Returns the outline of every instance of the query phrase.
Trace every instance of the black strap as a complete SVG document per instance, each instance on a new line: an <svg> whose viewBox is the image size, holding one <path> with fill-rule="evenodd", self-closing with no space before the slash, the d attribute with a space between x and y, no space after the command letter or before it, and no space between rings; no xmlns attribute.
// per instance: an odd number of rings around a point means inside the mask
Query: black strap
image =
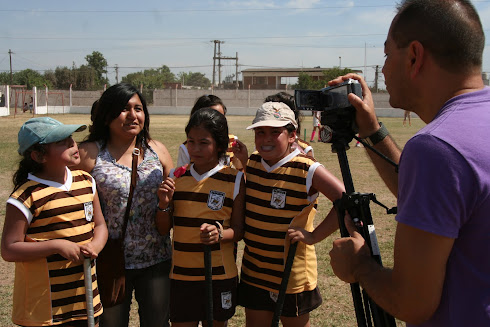
<svg viewBox="0 0 490 327"><path fill-rule="evenodd" d="M122 233L121 238L124 240L128 223L131 206L134 190L136 186L137 178L137 172L138 160L141 150L140 151L141 144L141 140L135 145L137 146L133 149L132 156L132 167L131 182L129 194L127 202L127 206L125 212L122 229Z"/></svg>

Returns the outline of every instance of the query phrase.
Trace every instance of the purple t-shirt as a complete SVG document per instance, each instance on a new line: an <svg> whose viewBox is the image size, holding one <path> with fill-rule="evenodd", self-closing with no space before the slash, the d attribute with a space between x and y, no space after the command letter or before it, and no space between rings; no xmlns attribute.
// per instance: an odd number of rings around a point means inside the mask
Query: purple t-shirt
<svg viewBox="0 0 490 327"><path fill-rule="evenodd" d="M490 326L490 140L490 87L480 91L464 94L450 99L431 122L408 141L402 153L399 168L398 207L397 221L431 233L455 239L454 245L447 262L446 275L441 301L436 312L423 326Z"/></svg>

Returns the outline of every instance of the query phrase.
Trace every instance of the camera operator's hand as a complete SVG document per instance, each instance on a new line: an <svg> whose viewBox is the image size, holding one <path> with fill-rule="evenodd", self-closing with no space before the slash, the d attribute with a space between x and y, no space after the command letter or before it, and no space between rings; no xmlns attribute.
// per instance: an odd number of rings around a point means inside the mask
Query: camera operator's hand
<svg viewBox="0 0 490 327"><path fill-rule="evenodd" d="M363 78L356 74L351 73L337 78L328 82L328 86L332 86L341 83L349 79L358 80L362 88L362 93L363 99L361 99L353 93L348 94L348 98L350 102L356 109L356 123L359 129L359 134L362 139L373 134L380 128L376 115L372 95L367 84Z"/></svg>
<svg viewBox="0 0 490 327"><path fill-rule="evenodd" d="M329 254L331 258L330 263L335 274L342 280L349 283L358 282L360 275L369 271L371 264L376 262L371 257L369 248L361 234L358 233L351 217L348 213L346 213L344 219L346 227L351 237L346 237L338 239L333 242L333 247Z"/></svg>
<svg viewBox="0 0 490 327"><path fill-rule="evenodd" d="M352 73L337 78L327 83L331 86L341 83L346 80L351 79L357 80L361 84L363 100L351 92L347 97L356 110L356 121L359 131L359 137L364 138L369 137L375 133L381 128L376 116L372 95L367 84L361 76ZM371 151L367 152L383 180L393 194L397 197L398 183L398 174L396 169L389 163L385 160ZM399 162L401 151L391 137L387 136L380 142L375 145L377 150L397 164Z"/></svg>

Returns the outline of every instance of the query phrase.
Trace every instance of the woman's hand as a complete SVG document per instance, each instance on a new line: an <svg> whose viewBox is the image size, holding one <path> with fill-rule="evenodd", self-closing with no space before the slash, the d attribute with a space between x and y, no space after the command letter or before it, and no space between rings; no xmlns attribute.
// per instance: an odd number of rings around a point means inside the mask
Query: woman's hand
<svg viewBox="0 0 490 327"><path fill-rule="evenodd" d="M158 189L157 193L159 200L159 206L162 210L163 209L167 208L173 196L175 189L175 182L173 178L167 177L160 185Z"/></svg>
<svg viewBox="0 0 490 327"><path fill-rule="evenodd" d="M219 243L219 232L217 227L218 226L205 223L201 225L200 230L201 231L200 235L201 243L208 245Z"/></svg>

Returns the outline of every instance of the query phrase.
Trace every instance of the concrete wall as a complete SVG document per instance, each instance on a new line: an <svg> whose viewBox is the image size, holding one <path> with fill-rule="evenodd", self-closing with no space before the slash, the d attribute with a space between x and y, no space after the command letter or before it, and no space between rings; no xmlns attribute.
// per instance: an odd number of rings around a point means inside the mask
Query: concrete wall
<svg viewBox="0 0 490 327"><path fill-rule="evenodd" d="M151 115L189 115L191 108L189 107L158 106L150 106L149 111ZM232 116L254 116L258 107L251 108L243 107L227 107L227 115ZM380 117L403 117L404 111L399 109L387 108L381 108L377 107L376 110L376 114ZM90 114L91 106L73 106L64 113L83 114ZM310 112L303 111L303 116L311 116ZM412 113L412 117L416 117L416 115ZM52 112L50 108L49 110L50 114Z"/></svg>
<svg viewBox="0 0 490 327"><path fill-rule="evenodd" d="M45 115L54 114L64 114L71 113L71 110L69 106L37 106L35 110L35 114L41 114Z"/></svg>
<svg viewBox="0 0 490 327"><path fill-rule="evenodd" d="M205 94L213 94L221 98L228 108L228 114L231 115L249 116L254 115L256 110L263 102L266 97L272 94L279 92L279 90L213 90L160 89L153 91L152 101L148 101L150 113L155 114L169 114L173 115L178 114L188 115L197 98ZM46 91L43 87L36 91L37 97L35 104L35 113L39 114L60 113L79 113L88 114L94 101L100 97L104 90L92 91L72 91L72 105L70 108L70 92L67 90L48 90L48 101L46 106ZM379 116L395 117L403 117L403 111L391 108L389 104L389 95L386 93L373 93L373 97L376 109ZM0 115L8 115L8 111L5 107L5 110L0 110ZM294 90L289 90L288 93L294 95ZM305 117L311 113L304 112ZM11 100L10 107L14 106Z"/></svg>
<svg viewBox="0 0 490 327"><path fill-rule="evenodd" d="M227 107L258 107L264 100L267 96L279 92L279 90L208 90L161 89L153 91L153 106L182 106L191 108L199 97L205 94L212 94L220 97ZM294 94L293 90L287 93Z"/></svg>

